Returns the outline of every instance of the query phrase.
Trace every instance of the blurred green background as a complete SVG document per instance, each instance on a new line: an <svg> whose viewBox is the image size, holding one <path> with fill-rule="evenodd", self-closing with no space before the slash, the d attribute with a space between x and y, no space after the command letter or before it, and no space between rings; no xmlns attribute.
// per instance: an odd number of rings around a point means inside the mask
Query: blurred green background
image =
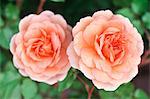
<svg viewBox="0 0 150 99"><path fill-rule="evenodd" d="M42 0L0 0L0 99L87 99L87 93L84 86L77 78L79 75L91 88L92 83L84 77L82 73L76 70L71 69L67 77L64 81L59 83L52 86L43 83L39 83L31 80L20 75L16 69L13 65L12 60L12 56L9 50L9 45L10 39L14 34L18 32L18 24L20 20L27 15L33 13L37 13L38 6ZM144 41L145 50L143 55L141 64L139 66L139 73L130 83L121 85L116 91L112 92L107 92L103 90L99 90L95 88L92 95L92 99L150 99L150 59L150 0L46 0L43 7L43 10L50 10L56 13L62 14L67 21L71 26L75 26L76 22L78 22L80 18L90 15L92 15L95 11L108 9L112 10L115 14L119 13L129 18L130 20L138 30L142 37Z"/></svg>

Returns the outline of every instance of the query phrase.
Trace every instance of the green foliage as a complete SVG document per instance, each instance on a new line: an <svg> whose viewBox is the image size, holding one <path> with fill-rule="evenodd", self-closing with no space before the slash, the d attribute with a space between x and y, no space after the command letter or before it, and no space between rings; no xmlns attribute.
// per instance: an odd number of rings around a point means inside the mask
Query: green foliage
<svg viewBox="0 0 150 99"><path fill-rule="evenodd" d="M11 38L13 34L13 31L9 28L11 27L6 27L1 30L3 31L0 31L1 36L0 37L1 42L0 43L1 47L6 48L4 49L9 49L9 43Z"/></svg>
<svg viewBox="0 0 150 99"><path fill-rule="evenodd" d="M114 5L120 7L126 7L130 6L130 2L131 4L132 0L113 0Z"/></svg>
<svg viewBox="0 0 150 99"><path fill-rule="evenodd" d="M133 0L132 5L131 3L131 7L133 11L133 12L139 15L142 14L147 11L148 7L148 3L149 5L148 0Z"/></svg>
<svg viewBox="0 0 150 99"><path fill-rule="evenodd" d="M137 89L134 94L134 97L137 99L149 99L150 97L148 97L146 93L142 90L141 89Z"/></svg>
<svg viewBox="0 0 150 99"><path fill-rule="evenodd" d="M21 91L25 99L32 99L35 95L36 97L37 91L37 84L31 80L27 79L26 79L24 80L23 81L23 85L22 83L21 90L23 91Z"/></svg>
<svg viewBox="0 0 150 99"><path fill-rule="evenodd" d="M19 82L21 78L19 74L15 71L11 71L13 70L3 73L0 73L0 90L1 88L0 93L0 97L3 97L3 99L9 99L7 98L11 99L15 99L13 98L18 99L20 99L21 95L20 87Z"/></svg>
<svg viewBox="0 0 150 99"><path fill-rule="evenodd" d="M0 26L1 28L4 24L4 22L1 16L0 17Z"/></svg>
<svg viewBox="0 0 150 99"><path fill-rule="evenodd" d="M142 20L147 28L150 29L150 12L146 12L142 17Z"/></svg>
<svg viewBox="0 0 150 99"><path fill-rule="evenodd" d="M140 20L133 20L132 22L133 24L137 29L141 35L144 35L144 31Z"/></svg>
<svg viewBox="0 0 150 99"><path fill-rule="evenodd" d="M9 19L14 20L18 18L19 16L19 9L15 6L13 4L9 3L10 4L6 5L5 12L5 16Z"/></svg>
<svg viewBox="0 0 150 99"><path fill-rule="evenodd" d="M132 9L127 8L124 8L120 9L116 12L119 14L124 15L124 16L129 18L131 20L135 19L135 17L132 11L130 10Z"/></svg>
<svg viewBox="0 0 150 99"><path fill-rule="evenodd" d="M135 89L132 83L126 83L128 84L124 84L120 86L117 90L113 92L109 92L102 90L99 91L99 93L102 99L148 99L148 98L147 94L143 91L139 89L135 90Z"/></svg>
<svg viewBox="0 0 150 99"><path fill-rule="evenodd" d="M18 28L19 16L19 10L16 6L11 3L8 3L5 8L4 13L5 14L1 15L0 20L0 41L1 39L0 44L0 46L5 49L9 49L9 43L11 38L14 33L18 31L17 28Z"/></svg>
<svg viewBox="0 0 150 99"><path fill-rule="evenodd" d="M76 75L72 72L74 71L70 70L67 76L63 81L59 82L59 85L58 90L61 91L62 91L69 88L73 83L76 77Z"/></svg>

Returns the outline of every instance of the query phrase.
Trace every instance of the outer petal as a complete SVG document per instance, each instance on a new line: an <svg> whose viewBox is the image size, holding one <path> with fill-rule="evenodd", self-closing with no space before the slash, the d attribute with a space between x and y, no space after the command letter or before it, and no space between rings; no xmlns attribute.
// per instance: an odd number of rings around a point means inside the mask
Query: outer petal
<svg viewBox="0 0 150 99"><path fill-rule="evenodd" d="M81 59L79 62L80 71L81 70L86 77L90 79L94 79L94 77L92 73L92 69L85 65L82 61Z"/></svg>
<svg viewBox="0 0 150 99"><path fill-rule="evenodd" d="M30 23L32 19L32 18L36 15L33 14L29 15L25 17L20 21L19 26L19 31L22 32L26 32L27 29L30 24Z"/></svg>
<svg viewBox="0 0 150 99"><path fill-rule="evenodd" d="M92 80L93 84L99 89L103 89L107 91L112 91L116 90L119 86L120 85L113 85L109 83L104 83L96 80Z"/></svg>
<svg viewBox="0 0 150 99"><path fill-rule="evenodd" d="M95 67L94 60L93 60L96 55L97 55L93 49L89 48L83 48L81 52L81 59L85 65L91 68Z"/></svg>
<svg viewBox="0 0 150 99"><path fill-rule="evenodd" d="M74 50L73 46L73 42L71 42L67 49L67 53L68 57L70 63L73 68L79 69L79 61L80 57L78 56Z"/></svg>
<svg viewBox="0 0 150 99"><path fill-rule="evenodd" d="M107 10L103 11L98 11L94 13L92 17L95 18L104 18L108 20L112 18L113 14L110 10Z"/></svg>
<svg viewBox="0 0 150 99"><path fill-rule="evenodd" d="M88 46L83 38L83 36L82 32L79 32L74 38L74 49L78 56L80 56L81 52L81 49L87 47L88 47Z"/></svg>
<svg viewBox="0 0 150 99"><path fill-rule="evenodd" d="M83 32L86 27L92 22L93 18L89 16L88 17L82 18L81 18L79 23L78 21L75 27L74 27L72 31L73 32L73 36L74 38L76 34L80 32Z"/></svg>

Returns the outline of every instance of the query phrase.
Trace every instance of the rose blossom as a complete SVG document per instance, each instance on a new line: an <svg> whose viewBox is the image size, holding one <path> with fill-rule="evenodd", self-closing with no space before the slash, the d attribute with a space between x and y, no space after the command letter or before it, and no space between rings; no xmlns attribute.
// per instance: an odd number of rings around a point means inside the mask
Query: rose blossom
<svg viewBox="0 0 150 99"><path fill-rule="evenodd" d="M88 79L92 80L93 84L99 89L103 89L107 91L112 91L118 88L121 84L126 83L132 80L132 78L136 76L138 72L138 63L139 65L141 59L140 56L142 55L143 51L143 42L141 37L136 28L134 28L130 21L126 18L120 15L114 15L111 11L107 10L105 11L99 11L94 13L92 17L89 16L81 19L72 30L74 39L69 46L67 50L67 54L68 54L71 65L73 67L80 70Z"/></svg>
<svg viewBox="0 0 150 99"><path fill-rule="evenodd" d="M57 82L57 81L61 81L65 78L70 67L67 55L66 56L66 51L67 47L71 41L72 37L71 36L71 27L69 26L61 15L57 14L56 15L52 12L49 11L45 11L38 15L32 14L27 16L20 21L19 26L19 33L16 34L12 37L10 45L10 50L13 55L13 61L15 66L23 76L28 76L32 79L40 82L44 82L49 84L53 84Z"/></svg>

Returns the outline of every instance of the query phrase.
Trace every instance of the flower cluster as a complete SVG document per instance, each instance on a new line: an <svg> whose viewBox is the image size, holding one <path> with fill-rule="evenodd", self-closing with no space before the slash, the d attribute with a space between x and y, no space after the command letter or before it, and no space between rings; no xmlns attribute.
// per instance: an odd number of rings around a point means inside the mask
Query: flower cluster
<svg viewBox="0 0 150 99"><path fill-rule="evenodd" d="M59 81L62 81L66 76L70 68L72 67L81 71L88 79L92 80L93 84L99 89L103 89L108 91L112 91L119 87L121 84L126 83L130 81L137 75L138 71L138 65L141 61L141 57L144 48L142 38L138 32L133 26L129 20L123 16L119 15L115 15L109 10L104 11L97 11L91 16L83 18L75 25L73 29L69 26L63 17L50 11L44 11L38 15L32 14L24 18L20 21L19 28L19 32L12 37L10 44L10 50L13 55L13 60L14 64L19 71L23 76L28 76L32 79L36 81L43 82L47 83L51 85Z"/></svg>

